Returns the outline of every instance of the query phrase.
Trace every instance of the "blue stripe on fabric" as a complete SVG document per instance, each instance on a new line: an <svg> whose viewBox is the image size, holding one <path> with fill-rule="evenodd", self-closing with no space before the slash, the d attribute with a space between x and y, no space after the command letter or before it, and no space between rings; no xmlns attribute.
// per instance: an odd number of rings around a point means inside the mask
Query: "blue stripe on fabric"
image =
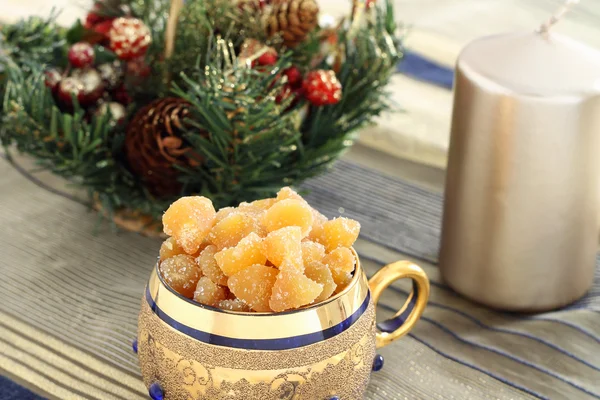
<svg viewBox="0 0 600 400"><path fill-rule="evenodd" d="M428 301L428 305L450 311L460 315L468 319L476 324L480 327L493 331L527 338L547 346L552 349L557 351L566 356L585 365L590 368L600 372L600 368L584 360L564 349L556 345L541 338L534 336L533 335L501 328L496 328L485 324L474 317L460 310L438 303L432 301ZM390 286L389 289L407 296L408 292L396 287Z"/></svg>
<svg viewBox="0 0 600 400"><path fill-rule="evenodd" d="M491 347L472 342L462 338L445 326L438 322L422 315L421 320L428 322L457 340L462 343L478 348L489 351L493 353L504 357L545 374L562 382L590 396L600 399L600 395L592 392L581 386L568 380L553 372L540 367L534 364L522 359L503 352Z"/></svg>
<svg viewBox="0 0 600 400"><path fill-rule="evenodd" d="M541 320L560 324L574 329L597 342L600 343L600 337L580 326L568 321L565 321L539 315L532 316L526 315L521 315L517 317L514 313L506 313L500 312L497 314L517 320ZM430 279L431 286L441 289L456 297L469 301L465 299L453 290L444 284L433 281ZM361 259L365 259L373 262L381 266L387 265L389 263L374 257L366 255L361 252L357 252ZM368 241L379 245L377 242ZM408 254L402 252L403 256ZM590 311L588 308L584 311ZM391 286L392 290L395 287ZM362 235L360 235L360 236L362 240Z"/></svg>
<svg viewBox="0 0 600 400"><path fill-rule="evenodd" d="M202 342L219 346L252 350L283 350L297 348L307 346L333 337L345 331L349 328L359 319L369 306L370 296L370 292L367 292L365 299L359 308L347 319L336 325L319 332L286 338L270 339L246 339L232 338L213 334L195 329L181 323L175 320L159 308L152 298L149 289L146 287L146 299L153 312L163 321L174 329Z"/></svg>
<svg viewBox="0 0 600 400"><path fill-rule="evenodd" d="M480 372L506 385L514 388L530 395L539 399L544 400L550 400L549 398L535 392L525 387L509 381L502 377L492 373L477 366L466 362L439 350L427 342L419 338L415 335L411 333L408 333L408 336L414 339L429 348L433 351L439 355L457 363L475 370Z"/></svg>
<svg viewBox="0 0 600 400"><path fill-rule="evenodd" d="M447 89L451 89L453 85L454 73L453 69L433 61L423 56L405 49L403 59L397 64L397 72L398 72L417 80L422 81Z"/></svg>
<svg viewBox="0 0 600 400"><path fill-rule="evenodd" d="M407 335L430 349L439 355L469 368L476 370L486 375L518 390L520 390L537 398L545 400L549 400L550 399L529 389L509 381L504 378L494 374L491 372L462 360L443 352L414 334L409 332ZM395 308L381 302L377 305L389 311L394 312Z"/></svg>
<svg viewBox="0 0 600 400"><path fill-rule="evenodd" d="M0 375L0 400L42 400L46 399L40 396L26 388L14 382L7 377Z"/></svg>
<svg viewBox="0 0 600 400"><path fill-rule="evenodd" d="M523 319L530 320L539 320L557 323L564 325L573 329L585 335L594 340L600 344L600 336L598 336L584 328L569 321L565 321L543 316L524 316Z"/></svg>

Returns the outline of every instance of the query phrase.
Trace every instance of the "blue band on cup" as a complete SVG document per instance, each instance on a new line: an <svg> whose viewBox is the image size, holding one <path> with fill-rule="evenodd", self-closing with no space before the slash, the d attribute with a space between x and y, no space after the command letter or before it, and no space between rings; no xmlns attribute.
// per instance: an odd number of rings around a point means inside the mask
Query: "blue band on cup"
<svg viewBox="0 0 600 400"><path fill-rule="evenodd" d="M204 343L220 346L252 350L284 350L302 347L314 344L333 337L349 329L362 315L367 310L370 300L370 292L368 292L361 306L350 316L339 324L318 332L285 338L271 339L244 339L232 338L213 334L192 328L177 321L172 318L159 308L151 296L148 286L146 289L146 299L153 312L164 322L176 330Z"/></svg>

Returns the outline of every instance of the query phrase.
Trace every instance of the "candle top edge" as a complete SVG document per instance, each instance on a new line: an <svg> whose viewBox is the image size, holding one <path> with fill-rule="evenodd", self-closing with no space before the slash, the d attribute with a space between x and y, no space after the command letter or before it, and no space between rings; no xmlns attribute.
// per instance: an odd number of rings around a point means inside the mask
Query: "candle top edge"
<svg viewBox="0 0 600 400"><path fill-rule="evenodd" d="M492 82L513 92L537 95L573 95L583 93L600 93L600 51L562 35L552 32L545 34L529 31L491 35L476 39L467 45L461 52L457 60L457 69L466 69L483 76Z"/></svg>

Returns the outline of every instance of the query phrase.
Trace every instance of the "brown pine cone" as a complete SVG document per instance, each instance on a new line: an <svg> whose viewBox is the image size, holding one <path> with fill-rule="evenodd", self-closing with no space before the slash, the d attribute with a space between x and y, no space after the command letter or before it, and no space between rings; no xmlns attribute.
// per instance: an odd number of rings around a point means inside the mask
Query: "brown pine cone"
<svg viewBox="0 0 600 400"><path fill-rule="evenodd" d="M179 98L162 98L156 100L138 111L131 121L128 127L124 144L127 160L132 171L142 179L151 193L159 197L164 197L177 194L181 189L181 184L176 180L179 172L173 165L188 166L196 166L201 162L201 158L196 154L183 137L185 129L184 120L189 113L189 103ZM199 133L205 136L206 132Z"/></svg>
<svg viewBox="0 0 600 400"><path fill-rule="evenodd" d="M267 20L266 27L268 36L272 36L280 32L286 46L292 48L302 42L306 37L318 24L318 16L319 8L316 0L277 0L273 2L273 9Z"/></svg>

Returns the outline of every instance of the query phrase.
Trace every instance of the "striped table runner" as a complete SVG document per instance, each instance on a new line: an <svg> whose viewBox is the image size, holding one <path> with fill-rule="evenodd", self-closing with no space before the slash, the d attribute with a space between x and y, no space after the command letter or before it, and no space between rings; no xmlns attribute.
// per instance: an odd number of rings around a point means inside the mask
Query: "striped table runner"
<svg viewBox="0 0 600 400"><path fill-rule="evenodd" d="M575 399L600 398L600 275L595 287L585 299L564 310L531 316L498 313L465 300L448 289L441 281L435 263L438 248L441 196L345 161L341 161L326 175L307 182L302 188L309 191L308 200L330 217L341 214L358 219L364 227L356 248L369 275L384 264L402 258L413 258L426 270L432 281L431 301L422 319L408 336L382 350L387 363L382 371L373 375L367 399ZM161 242L132 233L114 233L107 224L97 224L97 218L64 183L45 173L35 174L16 169L4 159L0 159L0 333L0 369L5 376L47 398L72 399L146 399L146 391L141 382L135 355L131 352L131 341L136 335L136 319L143 288L156 257ZM378 311L382 318L395 310L407 295L409 282L400 282L385 293ZM3 378L0 382L0 399L11 383Z"/></svg>

